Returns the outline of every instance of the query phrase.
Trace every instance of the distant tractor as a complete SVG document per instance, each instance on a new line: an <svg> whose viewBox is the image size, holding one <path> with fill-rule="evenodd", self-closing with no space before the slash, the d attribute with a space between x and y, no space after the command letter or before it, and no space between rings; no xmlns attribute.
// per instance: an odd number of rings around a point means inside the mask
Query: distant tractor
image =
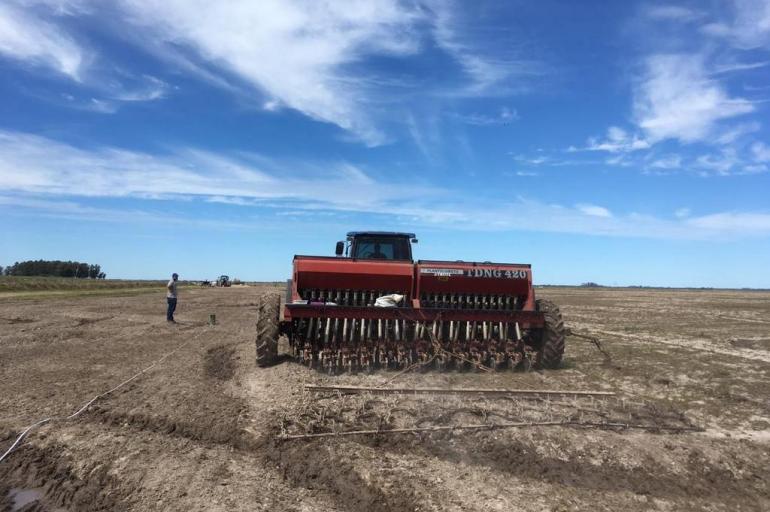
<svg viewBox="0 0 770 512"><path fill-rule="evenodd" d="M565 346L565 330L558 306L549 301L535 298L530 265L484 262L413 260L411 244L418 242L413 233L375 232L348 232L347 243L338 241L334 257L294 256L292 278L288 283L284 308L278 292L267 293L260 298L257 321L257 365L270 365L277 358L277 340L280 335L286 335L295 358L305 365L332 373L380 368L401 369L417 364L427 368L463 370L472 368L509 369L517 367L557 368L561 363Z"/></svg>
<svg viewBox="0 0 770 512"><path fill-rule="evenodd" d="M221 275L217 280L216 282L216 286L221 287L229 287L231 286L231 282L229 276L225 275Z"/></svg>

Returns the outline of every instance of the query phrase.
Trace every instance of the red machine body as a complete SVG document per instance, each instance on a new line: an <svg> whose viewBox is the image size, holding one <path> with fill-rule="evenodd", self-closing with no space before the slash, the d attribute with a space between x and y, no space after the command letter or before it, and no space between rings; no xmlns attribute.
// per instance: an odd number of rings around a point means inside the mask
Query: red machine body
<svg viewBox="0 0 770 512"><path fill-rule="evenodd" d="M530 265L483 262L444 261L422 260L417 262L361 260L352 258L306 256L295 256L290 292L282 320L288 322L296 318L350 318L373 319L401 318L414 321L453 320L504 322L518 322L522 328L542 326L544 316L536 311ZM396 308L373 307L377 297L398 293L406 298Z"/></svg>
<svg viewBox="0 0 770 512"><path fill-rule="evenodd" d="M551 326L560 324L550 307L535 299L530 265L484 262L413 260L410 246L417 241L412 233L373 232L349 232L346 244L338 241L334 257L294 256L292 277L280 318L279 331L287 336L295 357L300 362L332 373L377 368L406 368L415 365L462 369L469 367L514 368L521 364L556 365L563 351L562 336L554 346ZM273 345L263 340L259 346L265 360Z"/></svg>

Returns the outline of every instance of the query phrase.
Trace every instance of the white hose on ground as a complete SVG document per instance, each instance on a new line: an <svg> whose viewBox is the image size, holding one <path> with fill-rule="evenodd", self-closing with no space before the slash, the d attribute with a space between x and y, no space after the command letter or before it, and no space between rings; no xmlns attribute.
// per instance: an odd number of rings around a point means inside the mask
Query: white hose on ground
<svg viewBox="0 0 770 512"><path fill-rule="evenodd" d="M95 396L74 413L65 417L51 417L40 420L24 429L10 446L0 457L1 464L5 459L21 442L31 431L47 423L58 421L67 421L75 418L84 412L97 400L110 394L124 386L159 364L172 355L199 338L204 333L202 332L183 343L148 366L109 390Z"/></svg>

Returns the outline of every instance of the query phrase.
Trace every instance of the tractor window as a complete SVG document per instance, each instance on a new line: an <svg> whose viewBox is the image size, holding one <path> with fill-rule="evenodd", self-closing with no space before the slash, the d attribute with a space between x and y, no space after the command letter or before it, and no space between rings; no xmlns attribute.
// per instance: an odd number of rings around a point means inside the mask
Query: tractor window
<svg viewBox="0 0 770 512"><path fill-rule="evenodd" d="M351 257L362 259L401 260L411 261L409 239L398 237L361 237L354 240L354 253Z"/></svg>

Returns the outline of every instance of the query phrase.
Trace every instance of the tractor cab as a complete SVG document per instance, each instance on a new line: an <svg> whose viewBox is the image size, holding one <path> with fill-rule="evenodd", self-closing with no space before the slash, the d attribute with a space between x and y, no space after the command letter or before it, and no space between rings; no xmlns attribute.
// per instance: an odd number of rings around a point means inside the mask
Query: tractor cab
<svg viewBox="0 0 770 512"><path fill-rule="evenodd" d="M413 261L410 243L418 243L414 233L388 232L347 232L347 243L341 241L337 243L335 253L338 257L346 256L350 258L368 260Z"/></svg>

